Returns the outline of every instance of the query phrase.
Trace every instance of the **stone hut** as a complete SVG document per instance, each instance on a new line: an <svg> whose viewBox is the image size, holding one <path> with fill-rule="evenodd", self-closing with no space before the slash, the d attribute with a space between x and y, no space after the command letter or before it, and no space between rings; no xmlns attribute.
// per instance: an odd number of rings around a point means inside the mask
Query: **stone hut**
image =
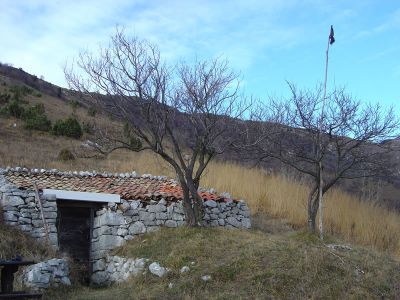
<svg viewBox="0 0 400 300"><path fill-rule="evenodd" d="M174 180L161 176L144 175L138 176L135 172L118 174L90 172L63 172L55 170L16 168L0 169L0 205L3 211L3 218L5 223L16 227L40 240L48 242L51 246L86 266L87 271L91 276L93 282L101 283L105 259L110 251L138 235L156 230L161 226L176 227L186 224L182 205L183 193L178 183ZM203 226L223 226L229 228L251 228L250 212L244 200L232 200L228 193L218 195L212 190L199 189L199 194L204 201L205 211Z"/></svg>

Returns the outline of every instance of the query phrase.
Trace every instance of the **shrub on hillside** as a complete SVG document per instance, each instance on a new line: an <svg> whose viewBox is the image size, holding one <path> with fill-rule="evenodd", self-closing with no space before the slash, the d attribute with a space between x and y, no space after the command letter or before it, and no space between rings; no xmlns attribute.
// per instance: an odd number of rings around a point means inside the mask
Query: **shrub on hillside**
<svg viewBox="0 0 400 300"><path fill-rule="evenodd" d="M24 112L22 116L25 122L24 127L26 129L33 130L46 131L50 131L51 129L51 122L47 117L45 113L45 109L43 104L37 104L37 105L30 107L24 111Z"/></svg>
<svg viewBox="0 0 400 300"><path fill-rule="evenodd" d="M75 160L75 157L73 153L68 149L65 149L65 148L60 151L58 156L58 160L64 161L68 161Z"/></svg>
<svg viewBox="0 0 400 300"><path fill-rule="evenodd" d="M1 114L9 116L12 116L16 118L21 118L21 117L23 114L25 109L24 108L17 100L14 99L10 101L0 110Z"/></svg>
<svg viewBox="0 0 400 300"><path fill-rule="evenodd" d="M78 139L82 136L83 132L81 127L77 119L73 117L70 117L65 120L58 120L54 125L52 131L54 135L61 136L65 136L74 138Z"/></svg>

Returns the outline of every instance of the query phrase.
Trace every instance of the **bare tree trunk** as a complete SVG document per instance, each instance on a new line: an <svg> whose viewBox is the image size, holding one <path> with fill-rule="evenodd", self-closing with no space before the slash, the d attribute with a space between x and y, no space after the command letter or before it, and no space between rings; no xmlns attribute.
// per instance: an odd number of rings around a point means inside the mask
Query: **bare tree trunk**
<svg viewBox="0 0 400 300"><path fill-rule="evenodd" d="M308 230L311 232L315 232L316 228L316 217L318 209L318 200L319 192L318 194L316 193L320 191L319 190L317 185L316 184L310 192L308 198Z"/></svg>

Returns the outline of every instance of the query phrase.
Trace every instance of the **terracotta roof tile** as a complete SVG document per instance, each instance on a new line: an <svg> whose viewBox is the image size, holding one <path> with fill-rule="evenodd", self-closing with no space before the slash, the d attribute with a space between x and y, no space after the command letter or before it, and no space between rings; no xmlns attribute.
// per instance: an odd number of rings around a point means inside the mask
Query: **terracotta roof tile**
<svg viewBox="0 0 400 300"><path fill-rule="evenodd" d="M47 189L54 189L71 191L119 194L122 199L129 200L139 199L144 200L158 200L162 198L168 201L178 201L183 199L183 191L176 181L159 176L151 177L147 175L140 177L133 175L115 175L84 172L77 173L40 170L3 170L3 175L6 179L20 188L29 189L33 189L33 182L35 182L40 190ZM221 202L228 200L214 193L201 191L199 194L204 201L213 200Z"/></svg>

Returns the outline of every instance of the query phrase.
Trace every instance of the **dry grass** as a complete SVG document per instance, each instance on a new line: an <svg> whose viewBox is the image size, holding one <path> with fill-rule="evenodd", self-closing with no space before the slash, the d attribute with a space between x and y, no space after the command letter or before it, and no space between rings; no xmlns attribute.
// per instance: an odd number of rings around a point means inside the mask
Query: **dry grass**
<svg viewBox="0 0 400 300"><path fill-rule="evenodd" d="M24 259L29 260L39 261L50 256L54 251L39 243L33 238L25 234L19 230L7 225L0 223L0 260L6 259L10 259L15 258L16 255L21 255Z"/></svg>
<svg viewBox="0 0 400 300"><path fill-rule="evenodd" d="M131 241L115 253L127 257L144 257L149 259L149 263L155 261L171 270L165 277L159 278L149 273L131 279L127 282L101 289L82 287L74 287L64 290L55 290L45 295L45 299L166 299L346 299L395 298L398 292L400 276L398 264L385 255L368 250L356 247L349 251L341 251L331 250L318 241L316 237L301 232L293 233L288 236L270 235L263 232L222 229L208 229L178 228L173 230L165 229L145 235ZM186 265L190 267L190 272L181 274L179 269ZM212 280L205 282L200 279L204 275L211 275ZM173 288L168 288L169 283L173 284Z"/></svg>

